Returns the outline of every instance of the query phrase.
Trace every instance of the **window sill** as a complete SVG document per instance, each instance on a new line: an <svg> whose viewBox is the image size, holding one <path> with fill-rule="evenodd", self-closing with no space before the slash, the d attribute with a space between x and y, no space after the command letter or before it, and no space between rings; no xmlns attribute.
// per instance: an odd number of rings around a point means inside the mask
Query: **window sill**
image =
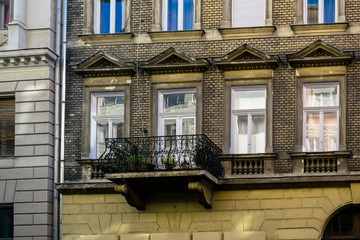
<svg viewBox="0 0 360 240"><path fill-rule="evenodd" d="M218 28L218 30L221 34L224 40L225 39L238 38L259 37L272 36L276 29L276 27L274 26L264 26L260 27L252 27L232 28Z"/></svg>
<svg viewBox="0 0 360 240"><path fill-rule="evenodd" d="M302 35L309 35L328 34L341 33L345 33L348 27L349 27L349 23L345 22L341 23L336 23L316 24L308 24L294 25L290 25L291 28L295 34Z"/></svg>
<svg viewBox="0 0 360 240"><path fill-rule="evenodd" d="M103 34L84 34L78 35L84 43L89 44L105 44L124 43L130 43L133 37L133 33L129 32L121 32L123 33Z"/></svg>
<svg viewBox="0 0 360 240"><path fill-rule="evenodd" d="M179 31L161 31L151 32L147 32L153 41L184 41L201 40L203 35L205 34L205 30L183 30Z"/></svg>
<svg viewBox="0 0 360 240"><path fill-rule="evenodd" d="M12 156L0 156L0 168L12 168L13 166L14 157Z"/></svg>
<svg viewBox="0 0 360 240"><path fill-rule="evenodd" d="M306 174L317 175L326 175L343 174L348 172L348 160L351 155L351 151L331 151L329 152L295 152L289 153L290 157L294 162L293 167L294 165L293 173L302 175Z"/></svg>
<svg viewBox="0 0 360 240"><path fill-rule="evenodd" d="M260 153L258 154L228 154L220 156L221 161L224 167L225 173L225 178L236 178L267 177L274 174L274 162L277 157L277 153Z"/></svg>

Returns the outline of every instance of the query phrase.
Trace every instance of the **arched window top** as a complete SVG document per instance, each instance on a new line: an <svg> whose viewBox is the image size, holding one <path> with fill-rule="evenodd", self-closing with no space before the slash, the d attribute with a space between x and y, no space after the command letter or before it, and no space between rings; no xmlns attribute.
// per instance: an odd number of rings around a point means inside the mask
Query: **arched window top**
<svg viewBox="0 0 360 240"><path fill-rule="evenodd" d="M336 214L329 222L326 227L324 233L323 240L332 239L332 240L339 239L359 239L360 235L360 206L355 206L350 208L345 209Z"/></svg>

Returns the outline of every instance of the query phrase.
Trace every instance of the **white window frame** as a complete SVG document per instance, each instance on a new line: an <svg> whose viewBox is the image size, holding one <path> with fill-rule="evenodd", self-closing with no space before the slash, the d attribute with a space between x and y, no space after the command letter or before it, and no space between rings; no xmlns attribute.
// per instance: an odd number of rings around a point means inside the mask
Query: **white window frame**
<svg viewBox="0 0 360 240"><path fill-rule="evenodd" d="M125 107L125 102L124 105L124 112L123 114L115 115L97 116L97 98L100 97L115 97L122 96L125 100L124 92L100 92L96 93L91 93L91 102L90 131L90 158L95 159L98 157L97 154L97 120L107 120L108 122L108 138L112 138L112 127L113 121L119 121L124 123Z"/></svg>
<svg viewBox="0 0 360 240"><path fill-rule="evenodd" d="M320 151L324 151L324 112L336 112L337 116L337 134L336 149L330 150L333 151L337 151L339 148L339 129L340 125L339 124L340 120L339 116L340 108L340 84L337 82L331 82L327 83L314 83L304 84L303 87L303 123L303 131L302 136L303 142L302 144L304 153L306 150L306 119L307 113L319 113L319 126L320 130L319 137L319 149L313 152ZM305 106L306 102L306 87L336 87L337 89L337 106L325 106L307 107Z"/></svg>
<svg viewBox="0 0 360 240"><path fill-rule="evenodd" d="M317 0L319 1L318 18L318 23L324 23L324 0ZM303 0L303 18L304 24L308 24L308 20L307 13L308 13L307 8L307 0ZM335 14L334 12L335 18L335 23L338 22L338 0L335 0Z"/></svg>
<svg viewBox="0 0 360 240"><path fill-rule="evenodd" d="M100 30L101 26L100 21L101 23L101 0L95 0L94 5L94 33L96 34L100 34L101 32ZM115 33L116 15L116 0L110 0L110 33ZM126 24L125 24L127 5L126 5L128 0L123 0L124 2L124 12L122 21L124 21L124 28L126 28Z"/></svg>
<svg viewBox="0 0 360 240"><path fill-rule="evenodd" d="M267 117L266 113L267 109L266 110L267 92L267 85L252 85L250 86L235 86L231 88L231 136L230 153L235 153L235 132L237 123L236 118L239 116L248 116L248 131L247 142L248 140L247 147L247 153L250 154L255 153L252 150L252 117L258 115L263 115L265 120L264 125L264 130L265 134L264 139L264 145L265 147L264 152L266 152L266 136L267 132L266 127ZM250 90L265 90L265 109L249 109L243 110L235 109L235 92L245 89Z"/></svg>
<svg viewBox="0 0 360 240"><path fill-rule="evenodd" d="M263 0L264 8L264 13L263 11L264 16L263 20L263 24L259 25L252 25L236 26L234 24L234 18L240 14L239 12L235 12L234 1L236 0L231 0L231 26L234 27L252 27L265 26L266 24L266 13L267 9L266 2L268 0Z"/></svg>
<svg viewBox="0 0 360 240"><path fill-rule="evenodd" d="M168 0L162 0L162 25L163 31L168 31L167 27L168 25ZM183 30L183 25L184 7L184 1L182 0L178 0L178 29L176 30ZM195 21L195 7L196 9L195 0L194 2L194 23ZM193 22L193 29L195 28Z"/></svg>
<svg viewBox="0 0 360 240"><path fill-rule="evenodd" d="M164 136L165 132L164 131L164 126L165 120L171 119L175 119L176 121L176 135L183 135L182 132L182 125L183 119L189 119L193 118L194 120L194 133L192 134L196 134L196 110L193 112L171 112L167 113L163 112L164 106L164 95L171 94L181 94L192 93L196 94L196 88L193 88L189 89L181 89L163 90L159 90L158 93L158 135L160 136Z"/></svg>

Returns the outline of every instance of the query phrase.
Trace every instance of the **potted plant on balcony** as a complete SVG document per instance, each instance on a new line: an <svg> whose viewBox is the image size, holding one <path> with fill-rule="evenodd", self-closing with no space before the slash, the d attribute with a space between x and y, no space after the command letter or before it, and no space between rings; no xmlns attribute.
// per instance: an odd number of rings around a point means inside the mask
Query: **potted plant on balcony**
<svg viewBox="0 0 360 240"><path fill-rule="evenodd" d="M177 166L177 162L176 161L173 157L169 156L161 159L162 164L164 164L166 169L167 170L171 170L175 167Z"/></svg>
<svg viewBox="0 0 360 240"><path fill-rule="evenodd" d="M185 160L181 163L181 167L184 169L189 169L190 167L189 162Z"/></svg>

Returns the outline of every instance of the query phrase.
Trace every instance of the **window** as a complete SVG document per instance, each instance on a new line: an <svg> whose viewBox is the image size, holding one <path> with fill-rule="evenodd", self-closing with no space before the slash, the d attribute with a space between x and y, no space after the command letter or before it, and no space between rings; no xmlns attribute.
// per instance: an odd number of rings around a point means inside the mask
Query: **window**
<svg viewBox="0 0 360 240"><path fill-rule="evenodd" d="M330 221L325 228L323 240L328 239L360 239L360 209L357 205L357 207L353 207L342 211L335 215Z"/></svg>
<svg viewBox="0 0 360 240"><path fill-rule="evenodd" d="M339 83L320 83L318 84L305 84L303 88L303 151L334 151L338 150L339 108Z"/></svg>
<svg viewBox="0 0 360 240"><path fill-rule="evenodd" d="M162 25L164 31L185 30L192 30L194 27L194 0L163 0Z"/></svg>
<svg viewBox="0 0 360 240"><path fill-rule="evenodd" d="M8 24L10 19L10 0L0 0L0 29L6 28L6 24Z"/></svg>
<svg viewBox="0 0 360 240"><path fill-rule="evenodd" d="M239 154L240 153L265 153L265 144L266 110L266 85L259 85L257 86L243 86L233 87L231 97L232 100L231 105L231 136L232 140L231 143L231 153Z"/></svg>
<svg viewBox="0 0 360 240"><path fill-rule="evenodd" d="M334 23L338 20L336 18L337 6L337 1L335 0L304 0L304 22L305 24L326 23Z"/></svg>
<svg viewBox="0 0 360 240"><path fill-rule="evenodd" d="M261 26L265 26L265 13L266 7L265 9L266 4L265 0L250 0L252 1L244 0L232 0L232 27L248 27Z"/></svg>
<svg viewBox="0 0 360 240"><path fill-rule="evenodd" d="M102 93L92 93L91 98L91 143L90 158L96 158L100 157L105 150L105 138L119 138L124 136L124 92L106 92Z"/></svg>
<svg viewBox="0 0 360 240"><path fill-rule="evenodd" d="M0 156L13 156L14 154L14 149L15 129L15 99L11 98L1 98L0 96Z"/></svg>
<svg viewBox="0 0 360 240"><path fill-rule="evenodd" d="M196 130L196 89L180 89L178 90L167 90L159 91L158 98L159 96L158 103L159 114L158 121L159 121L158 128L158 132L160 136L183 135L190 135L195 134Z"/></svg>
<svg viewBox="0 0 360 240"><path fill-rule="evenodd" d="M94 33L99 33L103 34L108 33L117 33L125 31L125 0L95 0L94 13Z"/></svg>
<svg viewBox="0 0 360 240"><path fill-rule="evenodd" d="M12 207L4 206L0 206L0 240L12 240L13 238L14 233L13 220L13 209Z"/></svg>

